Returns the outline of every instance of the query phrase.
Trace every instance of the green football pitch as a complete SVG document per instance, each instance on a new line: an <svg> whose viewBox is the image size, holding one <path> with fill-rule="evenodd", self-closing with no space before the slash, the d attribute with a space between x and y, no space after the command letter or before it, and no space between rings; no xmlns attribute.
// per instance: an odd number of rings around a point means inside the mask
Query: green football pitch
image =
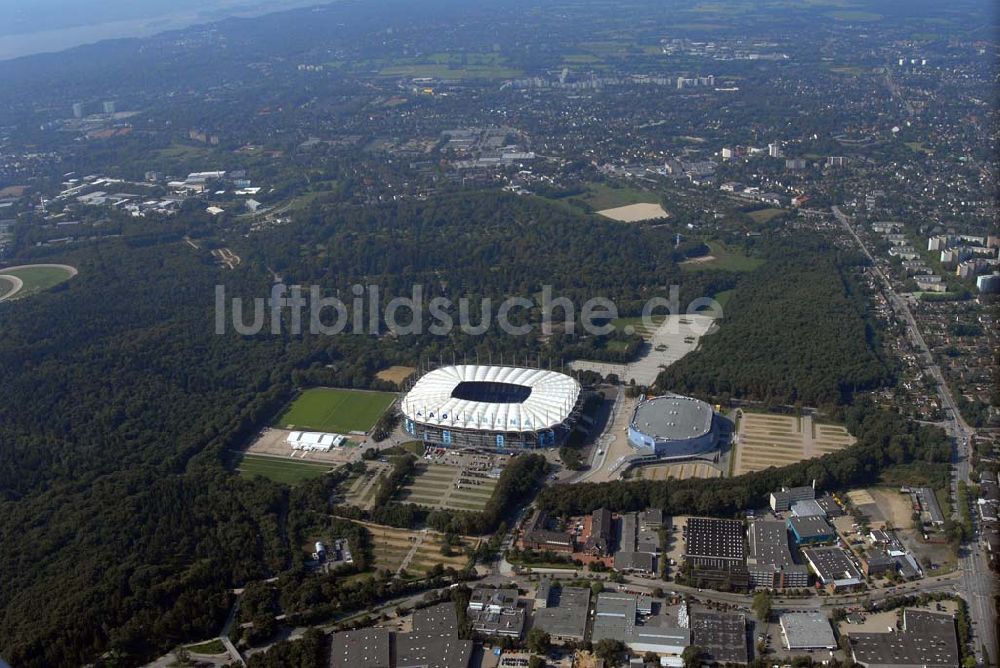
<svg viewBox="0 0 1000 668"><path fill-rule="evenodd" d="M379 418L397 397L392 393L326 388L313 388L303 392L277 420L275 426L288 429L304 429L345 434L352 431L366 432L372 428Z"/></svg>
<svg viewBox="0 0 1000 668"><path fill-rule="evenodd" d="M324 475L332 469L330 465L274 457L258 456L249 454L243 455L237 466L241 475L251 478L259 475L276 482L292 485Z"/></svg>

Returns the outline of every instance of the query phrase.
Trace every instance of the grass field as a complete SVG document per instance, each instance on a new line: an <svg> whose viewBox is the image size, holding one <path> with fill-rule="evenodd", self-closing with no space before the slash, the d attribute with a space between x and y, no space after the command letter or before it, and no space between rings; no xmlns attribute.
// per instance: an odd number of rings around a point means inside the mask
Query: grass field
<svg viewBox="0 0 1000 668"><path fill-rule="evenodd" d="M213 639L202 643L186 646L186 648L190 653L211 655L218 654L222 654L226 652L226 650L221 640L217 639Z"/></svg>
<svg viewBox="0 0 1000 668"><path fill-rule="evenodd" d="M731 289L730 290L726 290L716 293L713 297L719 304L721 307L725 308L728 304L730 300L735 292L735 290Z"/></svg>
<svg viewBox="0 0 1000 668"><path fill-rule="evenodd" d="M921 142L906 142L905 145L910 149L915 152L920 152L924 153L928 155L933 155L934 151L928 148Z"/></svg>
<svg viewBox="0 0 1000 668"><path fill-rule="evenodd" d="M258 475L279 483L293 485L324 475L332 469L329 465L290 459L244 454L236 467L242 476L250 478Z"/></svg>
<svg viewBox="0 0 1000 668"><path fill-rule="evenodd" d="M836 11L825 14L836 20L840 21L859 22L863 23L880 21L883 17L877 13L860 10L845 10L841 11Z"/></svg>
<svg viewBox="0 0 1000 668"><path fill-rule="evenodd" d="M359 475L353 475L343 482L340 488L347 503L368 510L371 506L380 484L381 479L385 476L388 469L388 465L370 462L366 466L366 473Z"/></svg>
<svg viewBox="0 0 1000 668"><path fill-rule="evenodd" d="M580 197L596 211L620 207L638 203L658 204L660 200L659 196L651 192L631 187L614 188L604 184L597 183L589 186L587 194Z"/></svg>
<svg viewBox="0 0 1000 668"><path fill-rule="evenodd" d="M637 468L633 474L633 478L649 480L665 480L669 478L673 478L678 480L714 478L722 477L722 471L708 463L694 461L669 464L659 464Z"/></svg>
<svg viewBox="0 0 1000 668"><path fill-rule="evenodd" d="M424 64L396 65L387 67L380 70L379 75L386 77L400 77L450 79L505 79L517 77L521 74L521 70L497 65L465 65L428 63Z"/></svg>
<svg viewBox="0 0 1000 668"><path fill-rule="evenodd" d="M638 222L663 219L670 215L658 204L646 203L636 203L624 206L598 210L597 214L619 222Z"/></svg>
<svg viewBox="0 0 1000 668"><path fill-rule="evenodd" d="M828 68L831 73L847 75L856 77L864 73L865 70L861 67L855 66L836 66Z"/></svg>
<svg viewBox="0 0 1000 668"><path fill-rule="evenodd" d="M619 318L612 320L610 324L619 332L637 334L646 340L651 340L653 335L656 330L665 320L665 316L661 314L655 314L650 316L651 326L644 324L641 316Z"/></svg>
<svg viewBox="0 0 1000 668"><path fill-rule="evenodd" d="M59 265L26 265L5 269L0 269L0 279L4 276L13 276L21 280L23 285L14 298L19 299L51 288L73 277L74 273L72 268ZM13 282L4 279L3 285L0 285L0 297L4 296L12 288Z"/></svg>
<svg viewBox="0 0 1000 668"><path fill-rule="evenodd" d="M784 213L784 209L774 208L763 209L754 211L747 214L755 222L759 224L765 223Z"/></svg>
<svg viewBox="0 0 1000 668"><path fill-rule="evenodd" d="M713 269L736 272L748 272L754 270L764 262L760 259L746 256L740 249L731 249L718 242L709 242L710 254L714 259L708 261L687 263L682 265L685 270L694 271L706 269Z"/></svg>
<svg viewBox="0 0 1000 668"><path fill-rule="evenodd" d="M328 388L313 388L304 391L276 421L275 426L288 429L297 428L345 434L354 431L367 432L397 397L394 393L374 392Z"/></svg>

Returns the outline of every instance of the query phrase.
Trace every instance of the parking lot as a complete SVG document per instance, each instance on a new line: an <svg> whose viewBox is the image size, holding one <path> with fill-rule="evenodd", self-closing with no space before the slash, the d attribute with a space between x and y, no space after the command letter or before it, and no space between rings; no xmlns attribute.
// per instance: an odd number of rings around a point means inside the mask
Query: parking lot
<svg viewBox="0 0 1000 668"><path fill-rule="evenodd" d="M816 424L810 415L800 418L796 416L742 412L735 450L734 476L762 470L772 466L778 467L785 466L833 452L853 444L854 439L843 427L835 425Z"/></svg>
<svg viewBox="0 0 1000 668"><path fill-rule="evenodd" d="M505 455L462 452L441 448L429 448L416 466L416 472L412 480L401 488L397 496L397 500L416 504L425 507L481 512L489 501L498 482L500 474L511 457Z"/></svg>

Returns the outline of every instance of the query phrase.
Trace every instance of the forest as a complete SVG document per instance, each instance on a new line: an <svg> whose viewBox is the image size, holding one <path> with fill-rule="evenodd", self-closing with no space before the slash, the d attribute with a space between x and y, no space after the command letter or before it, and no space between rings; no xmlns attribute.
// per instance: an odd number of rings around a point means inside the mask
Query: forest
<svg viewBox="0 0 1000 668"><path fill-rule="evenodd" d="M879 409L866 401L846 409L847 429L858 438L854 445L823 457L780 468L771 467L765 470L736 477L709 481L694 479L679 481L623 481L586 485L554 485L543 490L537 500L539 506L554 513L565 516L585 514L602 507L618 512L640 510L648 507L659 508L668 514L687 514L728 517L735 516L748 508L764 504L769 493L783 486L807 485L815 479L818 490L835 490L875 483L886 468L913 462L950 462L951 446L945 432L939 428L913 423L896 413Z"/></svg>
<svg viewBox="0 0 1000 668"><path fill-rule="evenodd" d="M892 370L884 357L881 344L868 318L866 299L848 270L858 259L841 253L821 240L811 238L803 240L786 240L769 248L768 261L741 281L726 306L725 316L717 333L703 338L700 348L663 371L656 380L658 389L720 398L757 400L769 405L801 404L828 407L849 403L856 392L878 388L892 381Z"/></svg>
<svg viewBox="0 0 1000 668"><path fill-rule="evenodd" d="M623 257L575 242L559 252L558 267L548 265L538 250L527 256L501 251L515 218L538 240L568 235L573 216L550 222L536 206L515 198L488 196L415 210L393 206L395 231L344 249L345 234L368 235L365 225L379 225L383 218L359 211L327 214L325 219L262 234L253 259L234 271L219 270L208 254L167 238L134 245L127 239L82 248L61 258L81 270L79 276L48 294L0 306L0 484L0 536L20 538L0 540L0 654L16 666L81 665L108 651L123 665L138 664L179 643L218 634L230 603L229 588L298 567L302 558L289 536L303 505L299 493L261 479L246 480L228 473L222 463L289 398L296 384L320 381L331 385L369 386L376 371L391 363L414 363L420 354L452 353L462 340L469 351L536 350L531 340L504 343L500 336L432 341L358 336L318 337L215 335L214 330L214 285L224 284L230 296L266 296L271 278L265 267L301 254L301 243L315 247L331 234L337 263L323 256L294 279L320 280L335 266L341 279L361 278L392 267L378 267L378 256L404 257L397 240L436 234L443 241L465 227L469 216L484 218L480 234L456 243L444 254L397 269L401 281L429 275L442 265L454 266L453 286L489 258L503 257L510 274L531 272L535 280L551 280L556 289L585 286L579 270L560 276L565 267L583 268L641 294L640 280L627 278L617 265ZM670 272L671 261L661 264L638 234L617 226L650 271ZM462 515L463 530L483 530L498 518ZM39 601L59 601L39 614ZM500 291L500 280L481 288Z"/></svg>
<svg viewBox="0 0 1000 668"><path fill-rule="evenodd" d="M328 510L324 502L334 490L310 485L290 489L262 479L243 480L223 466L302 384L370 387L375 372L390 364L501 354L553 357L584 339L578 334L554 335L548 342L490 332L483 336L244 336L214 333L214 287L223 283L229 295L250 298L268 294L274 269L287 281L345 288L355 281L377 281L391 294L418 280L454 295L534 294L545 282L569 297L610 296L627 312L677 278L687 299L735 286L734 275L710 271L681 275L657 230L588 220L535 200L484 193L368 208L330 210L251 237L236 249L247 261L233 271L218 269L206 249L196 250L168 236L131 244L129 238L81 248L59 259L80 268L78 277L47 294L0 306L0 537L0 653L15 666L81 665L106 652L122 665L137 665L182 642L210 637L219 632L231 602L230 589L277 574L301 572L301 540ZM431 513L425 521L443 530L479 534L494 529L513 504L528 496L545 469L526 456L520 476L502 478L489 513ZM691 507L728 509L743 503L745 487L632 483L614 488L635 502L691 499ZM730 327L771 331L773 349L781 333L759 320L773 317L749 276L738 288L751 296L747 306L733 306L717 339ZM806 294L820 311L855 317L841 335L845 339L863 331L843 292L819 290ZM874 465L835 456L798 473L842 479ZM561 508L595 504L608 488L586 486L563 498L561 490L543 492L545 502ZM873 356L854 341L828 342L827 350L846 350L832 361L847 366L843 378L874 382L845 351ZM840 399L839 385L818 382L797 394ZM897 449L912 450L905 428ZM816 326L804 321L798 334L808 337ZM726 367L726 374L745 379L740 368ZM755 370L762 361L748 356L745 364Z"/></svg>

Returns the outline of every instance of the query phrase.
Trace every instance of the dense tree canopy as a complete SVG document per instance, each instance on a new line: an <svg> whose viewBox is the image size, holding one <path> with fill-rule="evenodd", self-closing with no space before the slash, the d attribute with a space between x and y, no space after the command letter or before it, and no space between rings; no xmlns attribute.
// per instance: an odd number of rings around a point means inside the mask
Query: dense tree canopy
<svg viewBox="0 0 1000 668"><path fill-rule="evenodd" d="M302 546L322 528L337 481L334 475L291 490L262 479L245 480L222 466L278 409L299 383L370 387L374 372L390 363L410 363L429 357L495 352L555 355L581 337L508 337L492 332L481 337L247 336L215 333L214 287L224 283L228 296L267 296L276 268L291 282L331 281L331 288L369 279L400 290L419 279L454 294L505 295L551 282L559 293L577 297L603 293L634 306L679 276L657 230L589 221L588 236L573 233L585 219L530 199L484 194L423 203L395 204L368 211L345 209L255 235L239 250L248 260L234 271L218 269L207 252L161 237L135 244L131 238L81 249L64 260L80 268L80 275L49 294L0 305L0 585L0 654L16 666L79 665L111 650L124 665L139 663L183 641L217 634L231 602L231 588L280 574L277 604L304 619L323 619L395 591L383 580L348 589L305 576ZM883 463L930 456L926 434L891 421L892 432L859 433L860 446L801 466L720 483L620 483L545 490L542 503L558 511L652 506L729 514L777 485L816 477L828 482L871 479ZM514 506L530 496L546 472L543 458L523 455L503 474L486 513L455 512L426 519L446 531L481 534L495 529ZM823 339L836 364L847 364L843 378L869 382L857 359L872 359L861 343ZM770 292L755 294L743 313L735 305L720 333L777 316L760 301ZM827 327L852 314L846 293L826 289L800 296L818 300L832 317ZM692 297L735 281L716 272L697 272L683 281ZM817 381L800 396L833 397L829 383ZM802 322L799 336L820 335L813 323ZM841 337L858 335L857 312ZM745 370L726 368L726 375L744 379ZM777 361L791 375L791 360ZM826 376L841 372L824 365Z"/></svg>
<svg viewBox="0 0 1000 668"><path fill-rule="evenodd" d="M890 371L881 357L880 345L866 318L866 304L844 267L850 258L838 257L834 249L820 245L787 241L772 249L770 260L742 281L725 308L725 317L717 333L702 340L701 348L678 361L660 374L656 384L664 389L715 396L721 395L787 404L799 402L815 405L829 405L849 402L854 392L878 387L890 378Z"/></svg>

